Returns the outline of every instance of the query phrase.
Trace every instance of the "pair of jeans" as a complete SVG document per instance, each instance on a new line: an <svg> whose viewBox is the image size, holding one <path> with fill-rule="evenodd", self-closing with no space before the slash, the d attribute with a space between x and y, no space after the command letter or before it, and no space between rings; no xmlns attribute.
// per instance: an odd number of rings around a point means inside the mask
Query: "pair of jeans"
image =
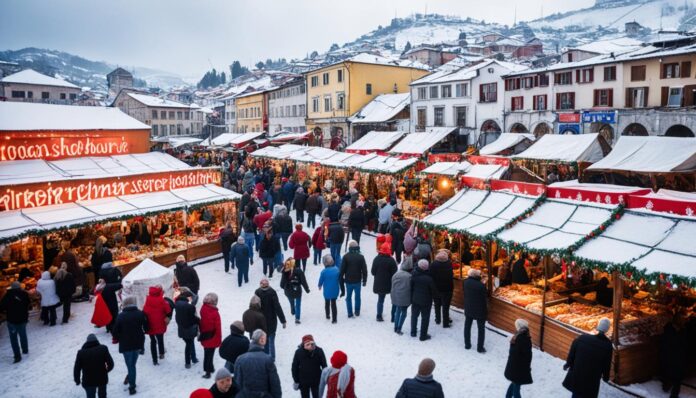
<svg viewBox="0 0 696 398"><path fill-rule="evenodd" d="M359 245L362 232L362 229L360 228L351 228L350 230L352 239L356 241Z"/></svg>
<svg viewBox="0 0 696 398"><path fill-rule="evenodd" d="M317 265L321 263L322 257L322 251L324 250L314 248L313 251L313 265Z"/></svg>
<svg viewBox="0 0 696 398"><path fill-rule="evenodd" d="M291 233L283 232L279 232L278 235L280 235L284 250L288 250L288 241L290 234Z"/></svg>
<svg viewBox="0 0 696 398"><path fill-rule="evenodd" d="M328 320L331 316L331 318L334 323L337 319L337 308L336 299L325 299L325 309L326 317Z"/></svg>
<svg viewBox="0 0 696 398"><path fill-rule="evenodd" d="M378 318L382 318L385 299L387 295L387 294L382 293L378 293L377 310L377 316ZM394 307L392 307L391 317L394 318Z"/></svg>
<svg viewBox="0 0 696 398"><path fill-rule="evenodd" d="M471 346L471 328L474 320L476 320L478 333L477 340L477 350L481 350L484 348L485 336L485 319L475 319L469 316L465 316L465 326L464 331L465 347L470 348Z"/></svg>
<svg viewBox="0 0 696 398"><path fill-rule="evenodd" d="M308 228L312 228L316 227L316 213L310 212L308 212L307 215L307 226Z"/></svg>
<svg viewBox="0 0 696 398"><path fill-rule="evenodd" d="M249 282L249 265L238 265L237 268L237 272L238 286L240 287L242 286L242 282L247 283Z"/></svg>
<svg viewBox="0 0 696 398"><path fill-rule="evenodd" d="M342 243L330 243L330 253L333 259L336 266L340 268L341 262L341 253L340 255Z"/></svg>
<svg viewBox="0 0 696 398"><path fill-rule="evenodd" d="M56 323L57 317L56 313L56 309L59 304L54 305L46 307L41 307L41 314L40 316L43 321L45 325L50 323L51 326L54 326Z"/></svg>
<svg viewBox="0 0 696 398"><path fill-rule="evenodd" d="M214 365L213 363L214 355L216 348L214 347L212 348L204 348L204 355L203 368L206 373L214 373L215 371Z"/></svg>
<svg viewBox="0 0 696 398"><path fill-rule="evenodd" d="M407 315L408 306L395 306L394 317L394 330L397 332L401 332L405 319Z"/></svg>
<svg viewBox="0 0 696 398"><path fill-rule="evenodd" d="M128 372L127 377L128 383L131 390L136 388L136 365L139 355L139 350L129 351L123 353L123 355L126 366Z"/></svg>
<svg viewBox="0 0 696 398"><path fill-rule="evenodd" d="M302 267L303 272L306 271L307 262L307 258L302 258L304 259L296 259L296 260Z"/></svg>
<svg viewBox="0 0 696 398"><path fill-rule="evenodd" d="M295 209L296 211L296 222L301 223L305 222L304 217L304 210Z"/></svg>
<svg viewBox="0 0 696 398"><path fill-rule="evenodd" d="M288 297L289 303L290 303L291 311L294 315L296 320L300 320L301 312L301 295L300 297L294 298Z"/></svg>
<svg viewBox="0 0 696 398"><path fill-rule="evenodd" d="M226 273L229 272L230 266L230 250L225 250L227 251L222 251L222 254L224 262L224 269ZM234 269L234 263L232 263L232 269Z"/></svg>
<svg viewBox="0 0 696 398"><path fill-rule="evenodd" d="M301 398L310 398L310 392L311 394L311 398L319 398L319 385L318 383L310 386L306 385L301 385L300 388Z"/></svg>
<svg viewBox="0 0 696 398"><path fill-rule="evenodd" d="M449 313L449 310L452 297L452 292L439 292L439 295L434 298L435 314L436 323L439 323L441 319L444 325L448 325L451 321Z"/></svg>
<svg viewBox="0 0 696 398"><path fill-rule="evenodd" d="M506 393L506 398L521 398L521 392L520 394L521 386L522 385L514 383L510 383Z"/></svg>
<svg viewBox="0 0 696 398"><path fill-rule="evenodd" d="M249 254L251 262L253 263L254 247L255 241L255 234L252 232L245 232L243 236L246 244L249 250Z"/></svg>
<svg viewBox="0 0 696 398"><path fill-rule="evenodd" d="M263 270L263 274L268 276L269 278L272 277L274 269L275 264L275 260L272 256L271 258L262 258Z"/></svg>
<svg viewBox="0 0 696 398"><path fill-rule="evenodd" d="M361 302L361 282L355 283L345 283L347 292L346 303L349 318L353 316L353 295L355 292L355 314L360 314Z"/></svg>
<svg viewBox="0 0 696 398"><path fill-rule="evenodd" d="M275 360L275 333L268 333L267 336L267 342L264 348L264 352L269 355Z"/></svg>
<svg viewBox="0 0 696 398"><path fill-rule="evenodd" d="M27 354L28 352L28 343L26 329L26 323L16 324L7 322L7 326L9 334L10 340L11 345L15 359L21 358L21 354L22 353ZM20 352L20 344L21 346L21 353Z"/></svg>
<svg viewBox="0 0 696 398"><path fill-rule="evenodd" d="M164 334L157 334L155 335L149 335L150 339L150 347L153 363L158 363L158 348L159 350L159 355L164 355Z"/></svg>
<svg viewBox="0 0 696 398"><path fill-rule="evenodd" d="M411 307L411 336L416 336L417 332L417 325L419 316L421 317L420 332L420 338L423 339L427 336L432 305L421 305L413 303Z"/></svg>
<svg viewBox="0 0 696 398"><path fill-rule="evenodd" d="M82 385L86 393L86 397L89 398L102 398L106 398L107 396L107 390L106 385L94 386L86 386Z"/></svg>
<svg viewBox="0 0 696 398"><path fill-rule="evenodd" d="M63 312L62 315L62 323L67 323L69 320L71 312L71 298L69 297L63 300L62 301Z"/></svg>
<svg viewBox="0 0 696 398"><path fill-rule="evenodd" d="M198 362L196 355L194 340L195 339L184 339L185 343L185 364L188 365L192 362Z"/></svg>

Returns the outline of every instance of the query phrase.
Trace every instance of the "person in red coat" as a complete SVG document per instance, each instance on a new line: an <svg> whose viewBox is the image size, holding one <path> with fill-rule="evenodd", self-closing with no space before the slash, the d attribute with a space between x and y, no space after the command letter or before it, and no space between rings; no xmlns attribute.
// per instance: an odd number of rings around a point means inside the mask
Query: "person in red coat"
<svg viewBox="0 0 696 398"><path fill-rule="evenodd" d="M326 247L324 236L324 230L327 224L327 218L325 218L323 222L315 230L312 237L313 254L313 265L318 265L321 261L322 256L322 252Z"/></svg>
<svg viewBox="0 0 696 398"><path fill-rule="evenodd" d="M154 365L158 365L158 358L163 360L165 352L163 336L167 329L167 318L171 319L172 309L170 305L165 301L163 289L161 285L157 285L149 287L149 293L146 299L143 307L143 311L147 317L149 328L147 333L150 338L150 345L153 362Z"/></svg>
<svg viewBox="0 0 696 398"><path fill-rule="evenodd" d="M295 232L292 233L289 240L289 247L294 250L294 259L300 263L304 272L306 270L307 260L309 256L309 250L312 244L310 237L307 233L303 231L303 227L301 223L297 223L295 227Z"/></svg>
<svg viewBox="0 0 696 398"><path fill-rule="evenodd" d="M221 323L221 319L217 308L218 298L217 294L213 293L208 293L203 300L203 305L200 311L200 332L199 339L204 349L204 369L205 373L203 378L210 378L212 373L215 371L213 363L214 353L216 348L220 347L222 339Z"/></svg>
<svg viewBox="0 0 696 398"><path fill-rule="evenodd" d="M326 368L322 371L319 392L319 397L324 397L324 392L326 389L326 398L356 398L354 387L355 375L355 371L351 366L347 364L347 355L343 352L339 350L334 352L330 360L331 366Z"/></svg>

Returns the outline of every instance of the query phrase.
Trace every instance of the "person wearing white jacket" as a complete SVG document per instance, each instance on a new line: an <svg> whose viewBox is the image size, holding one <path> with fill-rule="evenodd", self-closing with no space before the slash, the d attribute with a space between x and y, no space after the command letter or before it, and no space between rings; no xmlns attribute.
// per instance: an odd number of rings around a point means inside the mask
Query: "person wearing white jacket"
<svg viewBox="0 0 696 398"><path fill-rule="evenodd" d="M59 304L60 306L60 299L57 294L55 281L51 277L50 272L44 271L42 274L41 278L38 282L36 288L41 297L41 318L45 325L56 326L56 309Z"/></svg>

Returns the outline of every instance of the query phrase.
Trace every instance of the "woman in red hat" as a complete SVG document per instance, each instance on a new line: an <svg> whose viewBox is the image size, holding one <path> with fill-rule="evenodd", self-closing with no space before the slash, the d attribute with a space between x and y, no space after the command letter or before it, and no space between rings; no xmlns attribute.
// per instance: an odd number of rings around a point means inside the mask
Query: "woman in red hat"
<svg viewBox="0 0 696 398"><path fill-rule="evenodd" d="M319 390L319 396L323 398L326 389L326 398L356 398L354 389L355 373L354 369L347 363L347 355L343 352L339 350L334 352L330 360L331 366L324 369L322 372Z"/></svg>

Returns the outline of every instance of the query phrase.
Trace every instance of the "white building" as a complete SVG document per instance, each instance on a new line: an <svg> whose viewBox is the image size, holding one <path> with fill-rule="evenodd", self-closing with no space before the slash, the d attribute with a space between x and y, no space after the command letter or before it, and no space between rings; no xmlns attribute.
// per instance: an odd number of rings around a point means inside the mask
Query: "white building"
<svg viewBox="0 0 696 398"><path fill-rule="evenodd" d="M525 70L526 66L489 59L453 70L450 68L439 70L411 83L411 122L417 132L432 127L448 127L459 128L459 139L471 145L479 144L484 145L488 142L478 143L481 133L499 133L503 131L503 83L502 76L511 72Z"/></svg>
<svg viewBox="0 0 696 398"><path fill-rule="evenodd" d="M224 115L225 129L227 133L236 133L236 113L235 94L219 99L224 103Z"/></svg>
<svg viewBox="0 0 696 398"><path fill-rule="evenodd" d="M297 77L288 81L279 87L266 93L268 100L269 134L274 135L281 131L294 132L302 132L306 131L305 119L306 113L306 105L305 82L304 77Z"/></svg>
<svg viewBox="0 0 696 398"><path fill-rule="evenodd" d="M201 133L196 120L198 113L191 106L174 101L161 98L146 94L130 92L126 90L122 90L111 105L117 107L130 116L152 127L152 137L160 137L182 135L195 135Z"/></svg>
<svg viewBox="0 0 696 398"><path fill-rule="evenodd" d="M48 103L57 104L73 104L78 101L81 93L81 88L67 81L42 74L31 69L26 69L19 72L12 74L0 79L0 97L7 101Z"/></svg>

